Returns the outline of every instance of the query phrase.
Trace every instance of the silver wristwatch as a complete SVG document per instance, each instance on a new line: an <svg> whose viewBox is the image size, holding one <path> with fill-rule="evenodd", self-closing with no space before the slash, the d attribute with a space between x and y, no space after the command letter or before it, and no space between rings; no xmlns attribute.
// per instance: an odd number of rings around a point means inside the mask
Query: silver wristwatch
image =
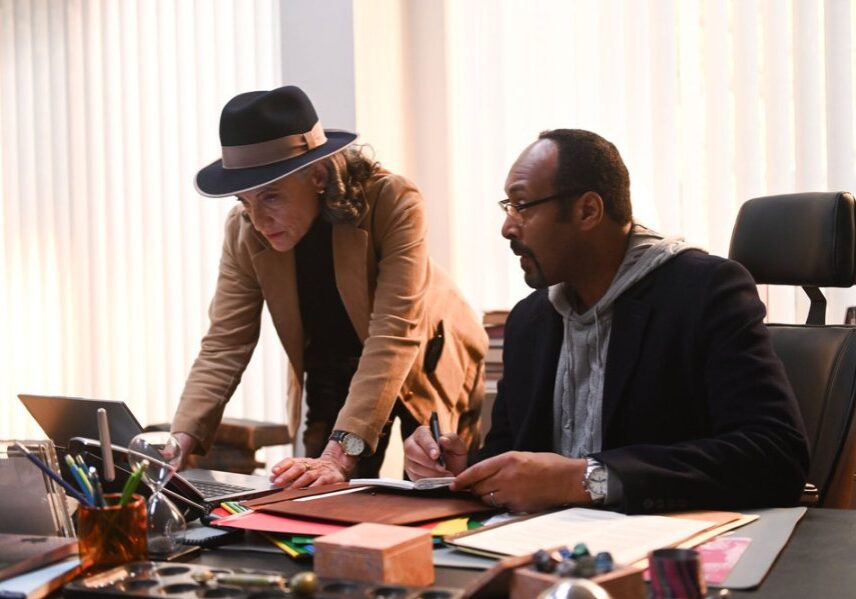
<svg viewBox="0 0 856 599"><path fill-rule="evenodd" d="M366 455L367 446L363 439L356 434L344 431L334 431L328 439L338 442L346 455L354 457L360 457Z"/></svg>
<svg viewBox="0 0 856 599"><path fill-rule="evenodd" d="M608 475L606 467L598 461L592 458L587 458L587 465L583 480L583 485L586 491L595 505L603 504L606 499Z"/></svg>

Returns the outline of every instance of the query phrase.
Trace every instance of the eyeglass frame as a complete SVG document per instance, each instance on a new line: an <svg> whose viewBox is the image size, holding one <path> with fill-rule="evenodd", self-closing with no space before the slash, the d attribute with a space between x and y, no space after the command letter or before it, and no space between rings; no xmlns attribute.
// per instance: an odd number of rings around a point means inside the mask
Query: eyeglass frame
<svg viewBox="0 0 856 599"><path fill-rule="evenodd" d="M572 190L542 198L525 202L513 203L509 198L505 198L496 202L506 215L514 217L518 217L522 211L540 204L559 199L574 197L578 197L589 190Z"/></svg>

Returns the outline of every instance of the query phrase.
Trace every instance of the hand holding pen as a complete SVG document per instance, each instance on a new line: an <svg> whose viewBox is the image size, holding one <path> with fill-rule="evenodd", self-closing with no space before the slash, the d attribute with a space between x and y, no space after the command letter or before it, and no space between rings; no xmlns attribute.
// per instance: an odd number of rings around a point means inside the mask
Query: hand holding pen
<svg viewBox="0 0 856 599"><path fill-rule="evenodd" d="M446 433L440 434L438 425L433 434L430 426L420 426L406 440L404 444L405 456L405 470L410 480L417 480L423 478L456 475L465 470L467 466L468 448L463 439L454 433Z"/></svg>
<svg viewBox="0 0 856 599"><path fill-rule="evenodd" d="M437 411L432 411L430 418L430 428L432 437L439 449L439 454L437 461L441 467L446 468L444 449L440 443L440 432Z"/></svg>

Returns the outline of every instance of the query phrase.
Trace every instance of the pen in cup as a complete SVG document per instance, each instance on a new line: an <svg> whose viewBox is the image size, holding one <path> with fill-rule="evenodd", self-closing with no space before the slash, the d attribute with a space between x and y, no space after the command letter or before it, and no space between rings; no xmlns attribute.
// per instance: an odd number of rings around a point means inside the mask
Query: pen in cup
<svg viewBox="0 0 856 599"><path fill-rule="evenodd" d="M107 507L104 497L103 489L97 471L95 467L89 466L89 476L93 489L94 499L96 506Z"/></svg>
<svg viewBox="0 0 856 599"><path fill-rule="evenodd" d="M113 459L111 439L110 435L106 409L100 407L96 412L100 445L102 457L102 471L104 479L108 482L112 482L115 478L115 467Z"/></svg>
<svg viewBox="0 0 856 599"><path fill-rule="evenodd" d="M65 454L65 461L70 472L80 488L82 493L88 500L88 504L96 504L92 488L85 471L76 463L74 458L69 454Z"/></svg>
<svg viewBox="0 0 856 599"><path fill-rule="evenodd" d="M58 484L71 496L79 502L86 505L92 505L88 498L76 490L60 476L33 454L24 446L21 443L15 442L15 446L24 454L24 456Z"/></svg>
<svg viewBox="0 0 856 599"><path fill-rule="evenodd" d="M429 422L432 436L435 442L438 444L439 454L437 461L441 467L446 468L444 451L440 443L440 433L438 417L436 411L432 411Z"/></svg>
<svg viewBox="0 0 856 599"><path fill-rule="evenodd" d="M132 473L128 478L124 486L119 503L122 506L126 505L133 494L136 490L143 472L149 465L149 459L144 459L133 471Z"/></svg>

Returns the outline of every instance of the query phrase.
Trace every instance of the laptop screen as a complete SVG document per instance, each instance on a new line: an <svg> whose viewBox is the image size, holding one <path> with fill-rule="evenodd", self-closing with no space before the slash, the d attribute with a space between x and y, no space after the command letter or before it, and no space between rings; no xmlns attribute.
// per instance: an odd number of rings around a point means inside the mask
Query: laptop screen
<svg viewBox="0 0 856 599"><path fill-rule="evenodd" d="M26 408L56 446L67 449L69 441L72 437L84 437L92 439L99 439L96 412L100 408L104 408L107 412L112 444L127 447L131 439L142 431L142 427L124 402L118 401L77 398L73 397L27 395L23 394L18 396Z"/></svg>

